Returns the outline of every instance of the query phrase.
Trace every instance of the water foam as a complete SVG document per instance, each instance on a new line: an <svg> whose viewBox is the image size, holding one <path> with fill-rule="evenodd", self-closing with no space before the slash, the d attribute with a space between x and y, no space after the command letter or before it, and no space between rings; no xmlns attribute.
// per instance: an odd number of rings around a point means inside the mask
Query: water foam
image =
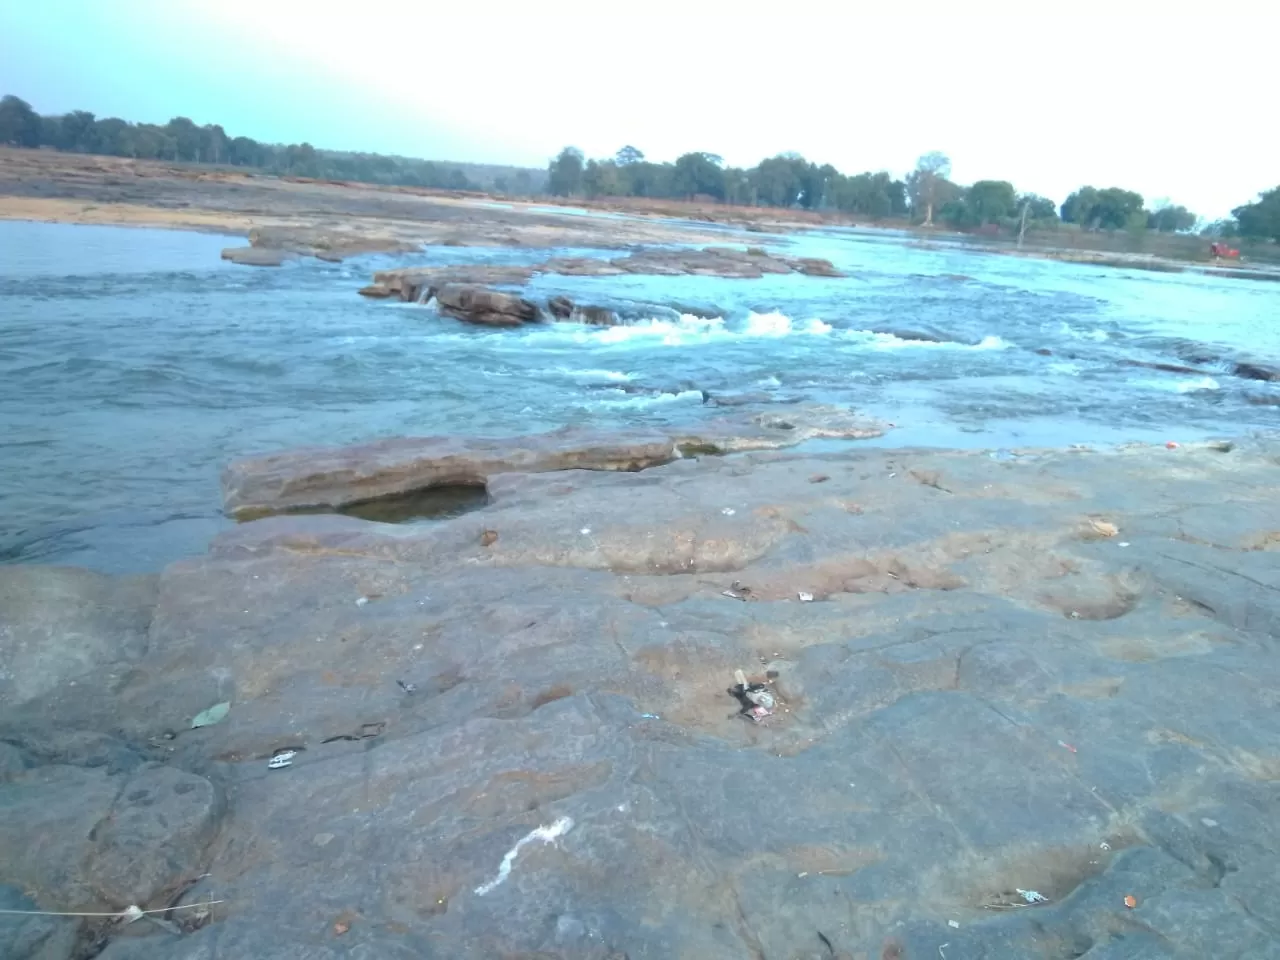
<svg viewBox="0 0 1280 960"><path fill-rule="evenodd" d="M937 349L952 350L956 349L982 351L1006 349L1011 345L998 336L988 335L976 344L971 344L954 341L935 341L900 338L892 334L864 330L848 331L848 337L865 341L872 348L886 350L911 349Z"/></svg>
<svg viewBox="0 0 1280 960"><path fill-rule="evenodd" d="M609 382L625 382L633 380L635 375L630 373L605 369L572 369L561 367L557 372L572 377L585 380L601 380Z"/></svg>

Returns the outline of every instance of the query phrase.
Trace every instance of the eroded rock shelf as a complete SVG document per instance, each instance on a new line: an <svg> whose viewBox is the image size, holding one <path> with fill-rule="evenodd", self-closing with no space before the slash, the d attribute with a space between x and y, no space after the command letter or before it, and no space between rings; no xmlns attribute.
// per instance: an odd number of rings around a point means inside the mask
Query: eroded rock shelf
<svg viewBox="0 0 1280 960"><path fill-rule="evenodd" d="M322 957L853 958L1266 958L1280 942L1273 878L1280 858L1279 447L1274 443L989 455L979 452L857 449L835 455L774 451L663 460L669 436L615 446L542 440L455 454L490 490L484 509L435 523L401 527L338 516L277 516L241 524L208 551L150 578L112 578L41 567L0 568L0 878L3 906L110 910L222 901L210 908L170 914L171 929L44 917L0 917L0 940L47 960L98 954L105 960ZM419 441L336 455L289 455L235 476L229 509L342 499L425 462ZM728 690L738 669L776 693L777 711L760 724L744 719ZM232 705L222 723L191 731L192 716L224 700ZM657 462L640 472L601 468L644 455ZM269 757L296 749L292 766L268 771Z"/></svg>

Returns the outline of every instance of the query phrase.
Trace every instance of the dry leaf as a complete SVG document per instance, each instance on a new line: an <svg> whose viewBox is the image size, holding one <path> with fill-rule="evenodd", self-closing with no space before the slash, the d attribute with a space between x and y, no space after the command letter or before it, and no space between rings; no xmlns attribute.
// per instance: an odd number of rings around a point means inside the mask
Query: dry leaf
<svg viewBox="0 0 1280 960"><path fill-rule="evenodd" d="M1090 524L1093 530L1102 537L1112 538L1118 534L1118 527L1114 524L1108 521L1095 519L1090 519Z"/></svg>
<svg viewBox="0 0 1280 960"><path fill-rule="evenodd" d="M484 547L488 547L498 540L498 534L496 530L485 529L480 536L480 544Z"/></svg>
<svg viewBox="0 0 1280 960"><path fill-rule="evenodd" d="M334 923L333 928L334 935L340 936L346 934L350 929L350 923L344 920L339 920Z"/></svg>

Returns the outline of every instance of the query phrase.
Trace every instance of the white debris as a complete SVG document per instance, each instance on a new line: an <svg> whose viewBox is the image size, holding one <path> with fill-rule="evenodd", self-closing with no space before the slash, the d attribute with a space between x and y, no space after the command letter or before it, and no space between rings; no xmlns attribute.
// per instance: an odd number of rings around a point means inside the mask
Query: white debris
<svg viewBox="0 0 1280 960"><path fill-rule="evenodd" d="M1130 546L1130 542L1119 542L1117 545L1122 548L1126 548Z"/></svg>
<svg viewBox="0 0 1280 960"><path fill-rule="evenodd" d="M1202 824L1207 827L1218 827L1218 822L1210 818L1201 818Z"/></svg>
<svg viewBox="0 0 1280 960"><path fill-rule="evenodd" d="M369 603L369 598L365 596L360 596L354 603L359 607L363 607Z"/></svg>
<svg viewBox="0 0 1280 960"><path fill-rule="evenodd" d="M813 594L808 592L800 591L798 593L798 597L801 602L813 602L815 598Z"/></svg>
<svg viewBox="0 0 1280 960"><path fill-rule="evenodd" d="M499 867L498 872L494 879L476 888L474 892L480 896L486 895L506 880L510 874L513 865L522 847L531 842L536 841L551 843L571 830L575 822L569 817L561 817L549 826L539 826L519 840L513 848L506 853Z"/></svg>
<svg viewBox="0 0 1280 960"><path fill-rule="evenodd" d="M954 920L949 920L947 925L953 928L957 929L960 927L960 923Z"/></svg>
<svg viewBox="0 0 1280 960"><path fill-rule="evenodd" d="M268 763L268 768L272 770L282 769L291 765L296 755L296 751L292 750L284 750L277 753L271 757Z"/></svg>
<svg viewBox="0 0 1280 960"><path fill-rule="evenodd" d="M1104 841L1100 843L1100 850L1107 851L1111 850L1111 846L1108 842Z"/></svg>
<svg viewBox="0 0 1280 960"><path fill-rule="evenodd" d="M584 536L589 536L592 532L590 527L584 527L580 529L580 534Z"/></svg>
<svg viewBox="0 0 1280 960"><path fill-rule="evenodd" d="M724 507L721 512L727 516L733 516L736 512L733 508L729 507Z"/></svg>
<svg viewBox="0 0 1280 960"><path fill-rule="evenodd" d="M1016 892L1029 904L1041 903L1045 903L1049 902L1047 897L1034 890L1026 890L1019 888L1015 888Z"/></svg>
<svg viewBox="0 0 1280 960"><path fill-rule="evenodd" d="M136 904L130 906L120 914L126 924L132 923L144 916L144 912Z"/></svg>

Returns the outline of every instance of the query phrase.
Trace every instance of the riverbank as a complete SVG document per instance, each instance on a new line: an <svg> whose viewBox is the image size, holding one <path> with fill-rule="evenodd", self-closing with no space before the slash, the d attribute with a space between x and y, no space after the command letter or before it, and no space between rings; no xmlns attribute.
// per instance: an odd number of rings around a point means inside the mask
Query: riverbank
<svg viewBox="0 0 1280 960"><path fill-rule="evenodd" d="M1068 955L1184 958L1265 956L1280 935L1272 888L1280 841L1276 634L1280 627L1280 447L1267 441L1089 451L851 450L836 454L772 452L674 459L619 436L605 466L650 468L519 472L520 449L473 448L487 464L483 507L433 524L395 525L342 516L279 516L242 524L156 577L115 577L42 565L0 568L0 796L0 897L5 908L96 911L160 908L162 924L13 916L0 918L4 941L42 944L44 960L70 960L92 943L102 960L343 954L455 956L931 957ZM365 481L336 464L373 464L377 451L348 450L310 461L352 501ZM418 466L437 477L469 449L461 440L448 449L418 450ZM734 697L735 670L744 673L753 701Z"/></svg>
<svg viewBox="0 0 1280 960"><path fill-rule="evenodd" d="M289 179L176 164L0 147L0 218L50 222L171 228L247 236L254 230L291 236L297 245L306 246L308 234L322 238L336 233L369 250L413 245L620 248L638 244L723 242L740 234L747 239L746 224L724 226L672 223L659 218L583 216L575 211L531 202L497 202L483 196L441 193L402 187ZM770 231L788 228L783 222L770 223Z"/></svg>

